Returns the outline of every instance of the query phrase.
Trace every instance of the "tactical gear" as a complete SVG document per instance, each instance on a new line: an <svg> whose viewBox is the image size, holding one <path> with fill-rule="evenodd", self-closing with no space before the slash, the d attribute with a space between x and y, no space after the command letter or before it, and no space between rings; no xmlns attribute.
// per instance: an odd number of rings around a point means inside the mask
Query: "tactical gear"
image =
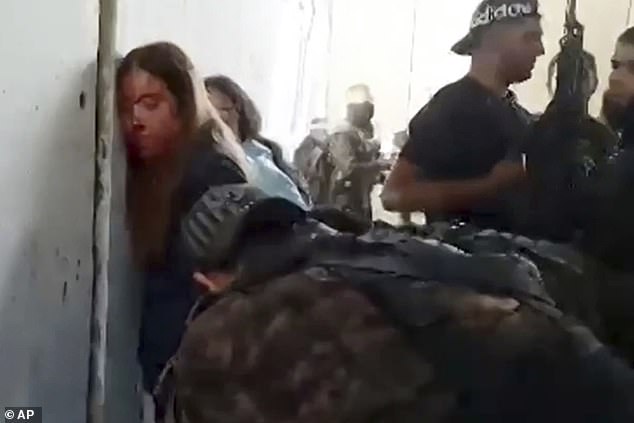
<svg viewBox="0 0 634 423"><path fill-rule="evenodd" d="M604 421L605 413L612 413L613 421L627 422L632 418L631 401L632 372L608 356L595 356L601 345L590 331L562 316L545 290L542 276L534 264L520 254L501 253L508 241L518 249L524 248L538 252L540 256L553 258L563 256L553 245L535 247L528 240L491 232L475 233L467 225L431 231L475 250L471 253L437 240L421 238L382 224L360 236L339 233L304 214L303 219L292 216L283 227L250 226L261 200L257 200L230 216L240 216L232 226L234 235L226 234L225 239L241 239L239 251L235 252L238 280L222 298L256 296L282 276L294 283L339 284L363 293L405 336L423 359L432 363L435 383L460 396L454 406L454 421L467 421L485 415L488 421L558 421L568 415L575 418L599 415L586 420L590 422ZM528 323L529 332L518 331L491 335L508 341L511 345L487 345L488 333L448 330L456 317L456 303L462 292L514 298L521 304L512 316ZM529 348L506 362L504 354L514 350L516 343ZM228 209L222 202L215 202L202 211L209 214ZM592 414L577 409L580 398L592 401ZM554 338L529 331L558 327ZM568 384L567 378L577 377L584 371L581 386ZM607 367L607 373L594 373L595 359ZM610 392L608 401L596 396L605 387ZM530 410L525 406L526 397L540 406ZM244 205L244 195L229 200ZM563 375L559 380L550 378L551 374ZM270 254L275 244L279 254ZM567 361L561 361L558 354L564 354ZM543 419L549 412L553 420ZM213 299L204 305L213 307ZM520 409L531 414L517 414ZM269 241L274 235L275 243Z"/></svg>
<svg viewBox="0 0 634 423"><path fill-rule="evenodd" d="M212 186L194 206L182 223L183 244L188 254L196 264L197 269L222 269L232 257L234 248L238 245L241 234L246 226L252 233L260 227L267 229L283 229L292 225L303 218L305 211L301 208L288 200L280 198L267 198L266 194L257 188L246 184Z"/></svg>
<svg viewBox="0 0 634 423"><path fill-rule="evenodd" d="M323 189L324 184L327 179L326 169L324 169L323 162L327 155L327 149L326 140L320 140L309 134L299 145L294 154L294 164L307 184L307 189L315 204L323 204Z"/></svg>
<svg viewBox="0 0 634 423"><path fill-rule="evenodd" d="M362 236L342 234L314 219L286 200L274 199L263 199L260 192L248 186L234 186L225 190L211 189L183 222L186 244L191 245L199 261L206 263L223 262L239 272L241 282L236 285L247 284L262 280L261 275L269 277L282 270L318 267L334 271L362 275L367 280L375 278L379 281L386 277L402 278L413 281L434 281L465 286L495 295L511 295L552 307L554 303L544 289L538 270L530 261L519 256L495 254L469 254L443 243L410 236L390 228L372 229ZM275 245L284 245L273 260L270 254ZM274 221L271 212L276 214Z"/></svg>
<svg viewBox="0 0 634 423"><path fill-rule="evenodd" d="M372 222L371 192L373 188L379 181L384 165L380 159L380 146L378 142L367 138L363 131L349 124L345 124L335 130L328 140L328 157L332 170L329 176L329 203L344 211L355 214L359 217Z"/></svg>

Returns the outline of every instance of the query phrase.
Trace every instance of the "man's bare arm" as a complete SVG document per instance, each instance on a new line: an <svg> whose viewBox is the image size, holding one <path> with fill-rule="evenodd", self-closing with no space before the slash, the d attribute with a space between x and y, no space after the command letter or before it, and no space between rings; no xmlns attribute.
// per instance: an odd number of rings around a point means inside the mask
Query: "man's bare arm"
<svg viewBox="0 0 634 423"><path fill-rule="evenodd" d="M387 179L381 198L384 208L389 211L406 212L424 211L429 212L453 212L463 210L494 196L502 189L512 185L522 180L525 173L521 164L506 162L501 162L488 174L480 178L454 181L419 181L417 175L419 168L403 158L400 158Z"/></svg>

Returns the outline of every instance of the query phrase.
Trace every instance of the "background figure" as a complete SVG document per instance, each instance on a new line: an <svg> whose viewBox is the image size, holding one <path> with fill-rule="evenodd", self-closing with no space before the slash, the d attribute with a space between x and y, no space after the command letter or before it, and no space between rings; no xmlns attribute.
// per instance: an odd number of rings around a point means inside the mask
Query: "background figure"
<svg viewBox="0 0 634 423"><path fill-rule="evenodd" d="M354 214L367 220L372 220L371 191L379 180L381 171L389 168L389 162L381 159L380 154L380 143L374 136L374 127L372 121L374 114L374 107L373 98L367 85L359 84L351 87L346 91L347 113L345 121L334 129L328 140L329 157L334 169L330 178L330 200L336 207Z"/></svg>
<svg viewBox="0 0 634 423"><path fill-rule="evenodd" d="M309 192L315 203L321 203L321 198L323 198L323 192L327 187L329 172L323 165L328 162L321 157L327 157L328 152L326 143L328 135L327 122L326 118L316 118L311 121L310 131L295 151L293 161L296 168L307 183Z"/></svg>
<svg viewBox="0 0 634 423"><path fill-rule="evenodd" d="M296 170L284 160L282 148L277 144L261 135L262 119L257 107L245 91L234 81L227 76L217 75L205 79L205 85L212 103L219 111L222 118L233 131L240 141L246 155L252 182L271 196L277 196L285 198L304 208L308 208L313 204L302 178Z"/></svg>
<svg viewBox="0 0 634 423"><path fill-rule="evenodd" d="M401 151L405 145L409 137L406 129L395 133L392 142L392 148L390 156L390 160L393 162L397 161ZM400 212L398 214L400 218L402 224L412 224L412 212ZM423 215L422 221L417 223L422 225L425 221Z"/></svg>
<svg viewBox="0 0 634 423"><path fill-rule="evenodd" d="M197 296L191 281L191 270L182 255L177 241L180 219L207 189L210 185L246 182L244 154L229 129L222 121L208 99L202 81L196 77L192 63L180 48L170 43L161 42L139 47L127 54L120 64L116 76L117 105L119 118L128 156L126 195L127 220L134 258L144 280L144 297L138 357L143 371L143 384L146 392L151 393L164 366L179 345L187 314ZM157 401L157 419L162 418L161 401Z"/></svg>

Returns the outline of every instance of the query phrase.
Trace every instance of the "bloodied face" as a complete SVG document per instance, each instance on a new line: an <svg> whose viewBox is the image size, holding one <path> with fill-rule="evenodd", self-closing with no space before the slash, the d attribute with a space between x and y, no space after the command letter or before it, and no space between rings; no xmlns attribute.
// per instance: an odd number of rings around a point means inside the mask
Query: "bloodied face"
<svg viewBox="0 0 634 423"><path fill-rule="evenodd" d="M129 157L136 160L147 161L159 158L171 152L182 137L183 125L178 112L177 101L166 85L162 80L143 70L134 68L120 80L117 96L118 110L121 126Z"/></svg>
<svg viewBox="0 0 634 423"><path fill-rule="evenodd" d="M622 129L627 109L634 104L634 45L623 42L617 42L615 50L612 59L612 71L610 75L608 89L604 95L603 104L603 112L610 125L616 129Z"/></svg>

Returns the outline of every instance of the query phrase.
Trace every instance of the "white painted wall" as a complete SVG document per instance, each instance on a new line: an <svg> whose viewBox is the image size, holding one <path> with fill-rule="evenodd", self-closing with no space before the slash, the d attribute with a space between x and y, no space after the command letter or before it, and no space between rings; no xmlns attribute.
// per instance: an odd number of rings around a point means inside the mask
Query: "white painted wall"
<svg viewBox="0 0 634 423"><path fill-rule="evenodd" d="M94 171L95 62L98 37L98 0L1 0L0 5L0 133L0 232L2 238L0 253L0 406L43 406L45 422L85 422L92 278L91 244ZM80 96L84 98L84 105L80 108Z"/></svg>

